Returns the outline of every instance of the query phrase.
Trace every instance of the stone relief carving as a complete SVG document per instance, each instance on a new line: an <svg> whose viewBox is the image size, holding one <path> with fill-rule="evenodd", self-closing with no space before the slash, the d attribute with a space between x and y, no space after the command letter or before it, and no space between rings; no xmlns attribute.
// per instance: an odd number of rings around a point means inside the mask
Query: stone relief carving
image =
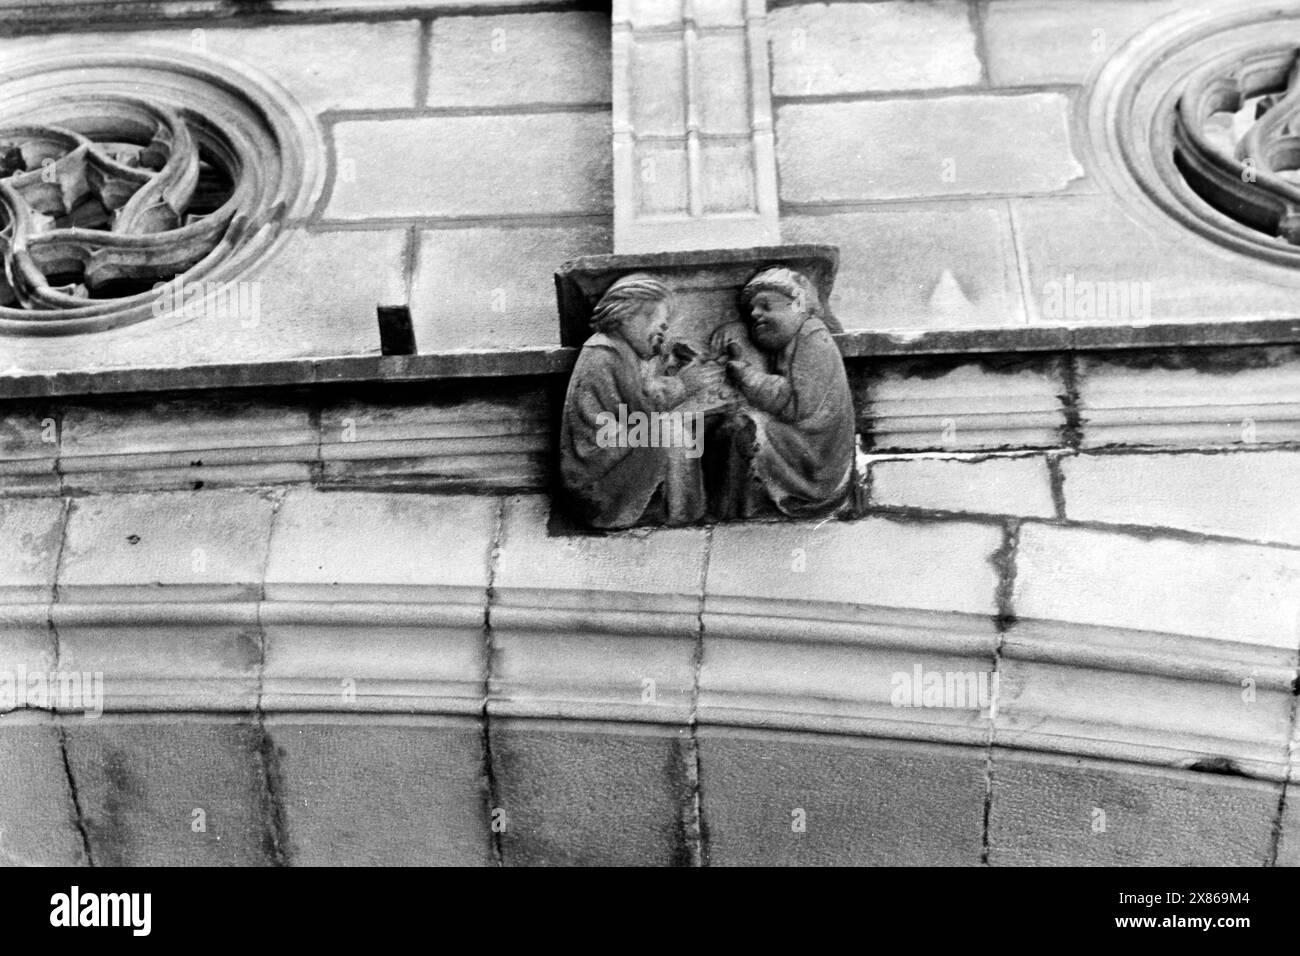
<svg viewBox="0 0 1300 956"><path fill-rule="evenodd" d="M753 517L773 509L792 518L822 514L845 498L851 480L854 454L854 410L841 354L822 318L823 310L815 287L800 273L784 267L762 271L744 287L742 297L749 322L724 325L712 337L716 349L727 357L727 374L741 398L718 425L708 449L718 462L713 512L718 518Z"/></svg>
<svg viewBox="0 0 1300 956"><path fill-rule="evenodd" d="M583 345L568 387L561 427L560 467L562 483L580 517L595 528L614 529L646 524L687 524L710 518L723 520L771 515L806 517L830 512L845 499L853 477L854 413L846 373L816 285L800 271L781 266L762 270L745 282L740 294L739 318L701 323L712 331L701 345L674 334L673 330L702 324L682 321L677 295L663 278L637 272L619 278L602 294L589 318L593 332Z"/></svg>

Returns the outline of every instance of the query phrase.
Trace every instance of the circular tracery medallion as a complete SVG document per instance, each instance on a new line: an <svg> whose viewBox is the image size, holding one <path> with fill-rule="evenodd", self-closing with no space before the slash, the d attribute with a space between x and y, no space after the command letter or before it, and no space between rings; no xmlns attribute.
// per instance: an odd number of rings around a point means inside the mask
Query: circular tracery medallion
<svg viewBox="0 0 1300 956"><path fill-rule="evenodd" d="M270 249L285 223L303 214L313 201L320 166L311 121L270 82L157 52L139 55L93 54L62 61L36 61L8 70L0 98L0 332L27 334L79 333L117 327L164 314L178 286L200 283L210 286L231 282Z"/></svg>
<svg viewBox="0 0 1300 956"><path fill-rule="evenodd" d="M1132 209L1161 227L1171 218L1224 248L1248 255L1257 262L1285 265L1294 282L1300 253L1300 9L1285 11L1247 1L1227 16L1193 12L1163 19L1132 41L1101 70L1091 86L1086 117L1093 165L1119 193L1133 199Z"/></svg>

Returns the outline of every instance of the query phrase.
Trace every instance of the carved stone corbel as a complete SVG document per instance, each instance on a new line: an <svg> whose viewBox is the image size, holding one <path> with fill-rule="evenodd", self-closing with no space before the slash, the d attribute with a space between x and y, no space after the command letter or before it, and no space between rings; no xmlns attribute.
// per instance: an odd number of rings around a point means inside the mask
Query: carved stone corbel
<svg viewBox="0 0 1300 956"><path fill-rule="evenodd" d="M566 395L560 438L560 476L572 508L586 525L607 529L776 515L806 517L831 512L845 500L852 482L855 443L854 412L843 361L831 333L841 331L826 305L838 259L834 246L789 246L733 251L586 258L566 264L556 275L565 344L582 347Z"/></svg>

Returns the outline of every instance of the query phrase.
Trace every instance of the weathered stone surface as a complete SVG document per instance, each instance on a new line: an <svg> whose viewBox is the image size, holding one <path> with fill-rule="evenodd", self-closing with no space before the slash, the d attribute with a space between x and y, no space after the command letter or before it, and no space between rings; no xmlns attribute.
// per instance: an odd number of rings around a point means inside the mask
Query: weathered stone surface
<svg viewBox="0 0 1300 956"><path fill-rule="evenodd" d="M236 362L251 363L302 357L379 354L376 305L405 301L405 228L329 232L288 230L282 244L245 278L245 295L256 296L257 310L249 316L206 314L196 319L172 318L153 320L93 334L94 346L69 347L66 337L33 338L0 344L0 363L50 371L93 368L113 370L146 366L172 368Z"/></svg>
<svg viewBox="0 0 1300 956"><path fill-rule="evenodd" d="M217 490L208 492L166 492L76 499L70 510L59 581L60 599L65 602L133 601L224 601L255 600L260 593L276 495L270 491Z"/></svg>
<svg viewBox="0 0 1300 956"><path fill-rule="evenodd" d="M1295 384L1300 378L1300 352L1293 346L1124 354L1097 354L1079 358L1077 382L1084 448L1130 445L1171 446L1181 448L1204 446L1243 446L1300 440L1300 401L1296 400Z"/></svg>
<svg viewBox="0 0 1300 956"><path fill-rule="evenodd" d="M1082 455L1061 461L1064 479L1066 516L1074 520L1163 527L1242 538L1267 543L1300 544L1300 503L1292 492L1300 485L1300 453L1281 450L1255 453Z"/></svg>
<svg viewBox="0 0 1300 956"><path fill-rule="evenodd" d="M1055 513L1046 461L1042 456L1018 457L922 458L875 461L870 466L870 504L876 505L974 513L1053 517Z"/></svg>
<svg viewBox="0 0 1300 956"><path fill-rule="evenodd" d="M292 237L255 277L261 282L262 320L247 330L237 323L228 331L226 340L237 356L252 358L259 348L273 356L292 355L323 356L379 352L376 306L403 303L407 300L405 254L407 239L404 230L392 230L297 233Z"/></svg>
<svg viewBox="0 0 1300 956"><path fill-rule="evenodd" d="M77 673L102 674L105 711L230 710L255 707L261 640L256 608L275 503L274 491L206 491L78 498L71 506L61 566L58 603L50 609L59 637L59 666Z"/></svg>
<svg viewBox="0 0 1300 956"><path fill-rule="evenodd" d="M812 865L977 865L982 851L986 753L982 748L963 748L842 737L749 732L705 726L699 730L701 800L708 837L709 865L767 866Z"/></svg>
<svg viewBox="0 0 1300 956"><path fill-rule="evenodd" d="M630 20L637 28L677 24L683 16L683 0L632 0L628 6ZM696 0L692 5L696 21L700 27L737 26L744 22L745 10L744 0Z"/></svg>
<svg viewBox="0 0 1300 956"><path fill-rule="evenodd" d="M23 601L47 601L51 599L63 536L65 503L58 498L16 499L0 500L0 603Z"/></svg>
<svg viewBox="0 0 1300 956"><path fill-rule="evenodd" d="M587 717L615 715L632 720L685 722L690 712L706 535L703 529L670 529L603 536L576 534L548 535L548 499L533 496L508 499L494 578L492 616L494 654L490 706L493 713Z"/></svg>
<svg viewBox="0 0 1300 956"><path fill-rule="evenodd" d="M255 603L228 605L129 604L120 606L54 604L51 615L59 636L60 668L85 675L103 674L103 710L120 712L183 711L231 711L256 708L259 686L258 673L263 648ZM73 700L75 711L84 705Z"/></svg>
<svg viewBox="0 0 1300 956"><path fill-rule="evenodd" d="M958 361L923 359L880 363L867 382L865 401L860 401L859 413L864 419L864 443L874 452L905 451L967 451L1061 446L1066 420L1060 396L1066 391L1060 369L1049 357L1003 361L978 359Z"/></svg>
<svg viewBox="0 0 1300 956"><path fill-rule="evenodd" d="M1198 543L1076 528L1051 527L1030 523L1021 528L1013 603L1018 616L1235 641L1250 645L1296 650L1300 643L1296 625L1300 612L1300 597L1292 583L1300 573L1300 555L1294 551L1243 544Z"/></svg>
<svg viewBox="0 0 1300 956"><path fill-rule="evenodd" d="M966 3L943 1L919 5L900 0L869 4L837 3L777 7L769 13L769 29L772 37L773 93L778 96L819 95L974 85L980 80L981 68Z"/></svg>
<svg viewBox="0 0 1300 956"><path fill-rule="evenodd" d="M1294 290L1288 285L1267 281L1227 260L1212 241L1191 235L1177 225L1159 229L1137 218L1121 201L1102 195L1014 200L1011 205L1022 265L1030 321L1086 325L1107 323L1134 324L1204 320L1239 321L1292 315Z"/></svg>
<svg viewBox="0 0 1300 956"><path fill-rule="evenodd" d="M1292 705L1290 686L1295 668L1260 666L1249 654L1223 648L1217 663L1205 645L1126 631L1114 636L1067 628L1053 630L1034 624L1011 628L1002 650L999 673L996 741L1009 747L1180 768L1204 765L1224 767L1259 778L1281 781L1285 774Z"/></svg>
<svg viewBox="0 0 1300 956"><path fill-rule="evenodd" d="M989 823L989 862L994 865L1028 866L1039 865L1187 866L1262 865L1268 858L1273 820L1277 813L1280 785L1217 775L1109 764L1077 758L1036 756L995 749L992 770L993 795Z"/></svg>
<svg viewBox="0 0 1300 956"><path fill-rule="evenodd" d="M1002 543L1000 527L960 522L910 522L871 518L852 522L721 525L714 529L703 618L704 640L697 711L703 722L973 743L987 740L990 724L978 706L920 709L895 700L896 675L910 676L916 666L943 672L991 672L997 636L994 625L998 574L991 559Z"/></svg>
<svg viewBox="0 0 1300 956"><path fill-rule="evenodd" d="M18 495L59 494L59 483L55 467L59 444L59 421L54 409L43 403L8 402L0 413L0 496ZM0 350L0 366L4 365L3 350Z"/></svg>
<svg viewBox="0 0 1300 956"><path fill-rule="evenodd" d="M276 770L269 742L252 722L215 716L199 719L170 715L153 718L106 718L66 723L68 760L76 787L95 866L224 865L272 865L285 859L279 813L272 795Z"/></svg>
<svg viewBox="0 0 1300 956"><path fill-rule="evenodd" d="M451 216L510 216L605 213L611 209L610 122L606 113L576 112L518 116L445 117L341 122L335 128L335 166L350 175L337 177L326 215L338 219ZM473 178L463 175L466 169L476 170Z"/></svg>
<svg viewBox="0 0 1300 956"><path fill-rule="evenodd" d="M1012 326L1024 323L1024 311L1009 216L1003 207L964 203L936 208L898 210L887 207L861 213L782 217L783 236L790 242L833 242L841 248L840 267L830 301L835 315L846 328L892 329Z"/></svg>
<svg viewBox="0 0 1300 956"><path fill-rule="evenodd" d="M1300 866L1300 801L1296 800L1297 791L1294 784L1288 784L1286 803L1281 815L1281 823L1275 865L1293 867Z"/></svg>
<svg viewBox="0 0 1300 956"><path fill-rule="evenodd" d="M161 47L219 60L231 66L255 69L280 83L311 112L339 109L384 109L414 106L420 24L413 20L384 22L352 22L327 24L264 24L254 28L224 28L207 26L110 34L92 39L81 34L4 40L0 47L6 60L28 51L47 53L70 50L81 54L106 45L118 53L125 47Z"/></svg>
<svg viewBox="0 0 1300 956"><path fill-rule="evenodd" d="M1012 96L952 96L944 98L784 105L777 114L777 150L783 201L798 203L852 203L916 197L992 194L1056 193L1084 174L1069 145L1069 100L1056 92Z"/></svg>
<svg viewBox="0 0 1300 956"><path fill-rule="evenodd" d="M608 253L612 248L611 229L604 225L505 228L494 227L436 230L421 233L419 258L410 296L417 342L422 352L467 348L509 348L560 341L553 274L558 264L577 256Z"/></svg>
<svg viewBox="0 0 1300 956"><path fill-rule="evenodd" d="M85 866L88 862L77 826L76 812L64 767L58 727L49 718L12 714L0 717L0 866Z"/></svg>
<svg viewBox="0 0 1300 956"><path fill-rule="evenodd" d="M263 395L251 398L226 395L218 401L173 398L141 399L110 405L75 405L66 410L63 421L60 467L69 492L151 490L242 484L302 481L310 477L310 462L315 458L318 439L308 406L303 402L278 402Z"/></svg>
<svg viewBox="0 0 1300 956"><path fill-rule="evenodd" d="M264 604L260 611L266 647L265 663L260 672L260 702L265 710L290 711L390 713L480 714L486 692L486 648L479 606L363 603L324 604Z"/></svg>
<svg viewBox="0 0 1300 956"><path fill-rule="evenodd" d="M263 676L264 705L289 710L477 713L482 711L487 663L483 627L491 551L500 504L490 497L370 492L322 492L304 490L289 493L277 517L264 589L269 602L260 610L267 648Z"/></svg>
<svg viewBox="0 0 1300 956"><path fill-rule="evenodd" d="M41 701L31 701L25 693L20 699L19 676L23 671L49 673L58 665L58 649L55 636L50 626L50 607L44 600L38 603L23 601L23 603L8 604L0 603L0 675L10 674L14 681L12 688L14 695L12 706L16 708L26 705L41 706ZM0 715L10 704L7 700L0 708Z"/></svg>
<svg viewBox="0 0 1300 956"><path fill-rule="evenodd" d="M1117 52L1125 42L1142 29L1184 5L1163 0L1093 0L1086 4L1064 6L1047 0L995 0L988 6L983 26L991 82L997 85L1014 86L1079 82Z"/></svg>
<svg viewBox="0 0 1300 956"><path fill-rule="evenodd" d="M97 22L130 24L142 16L163 17L183 23L231 16L235 11L226 0L114 0L108 3L90 0ZM386 10L419 8L390 0L259 0L262 4L258 12L271 16L286 17L308 12L315 16L342 16L375 15ZM39 23L45 26L71 24L84 25L88 6L78 0L15 0L0 12L0 22L13 23L22 22L25 29ZM533 0L438 0L438 11L481 13L488 10L502 10L538 6ZM546 6L560 8L580 6L581 0L555 0Z"/></svg>
<svg viewBox="0 0 1300 956"><path fill-rule="evenodd" d="M904 521L878 517L849 522L811 522L717 526L714 531L706 587L709 608L718 598L753 598L756 612L763 602L865 605L974 614L994 614L997 572L988 559L1001 546L1001 530L995 526L963 522Z"/></svg>
<svg viewBox="0 0 1300 956"><path fill-rule="evenodd" d="M589 104L610 102L610 28L608 16L595 11L435 18L431 26L430 70L428 89L428 105L464 107L533 104Z"/></svg>
<svg viewBox="0 0 1300 956"><path fill-rule="evenodd" d="M267 731L275 745L279 796L283 809L288 855L294 866L488 866L492 860L481 724L477 721L445 718L350 718L337 716L326 719L283 717L267 719Z"/></svg>
<svg viewBox="0 0 1300 956"><path fill-rule="evenodd" d="M503 861L506 865L690 865L692 853L685 824L693 810L693 794L686 770L692 763L686 730L626 724L551 724L495 719L490 724L497 806L491 810L498 827Z"/></svg>
<svg viewBox="0 0 1300 956"><path fill-rule="evenodd" d="M369 394L330 401L320 410L320 454L325 484L421 488L425 490L504 489L514 491L548 486L551 448L550 399L545 386L525 383L518 386L487 382L485 387L467 388L454 382L441 388L426 384L385 386L382 394Z"/></svg>
<svg viewBox="0 0 1300 956"><path fill-rule="evenodd" d="M464 606L471 615L481 609L488 580L488 559L498 507L497 501L484 497L352 492L324 492L302 489L288 492L278 512L266 567L266 597L274 601L420 601Z"/></svg>
<svg viewBox="0 0 1300 956"><path fill-rule="evenodd" d="M500 606L510 606L513 594L522 598L540 590L548 594L548 604L564 595L571 607L587 610L642 607L659 611L669 606L691 612L698 611L705 533L703 529L678 529L642 530L608 535L548 534L549 500L544 496L524 496L508 499L494 584Z"/></svg>

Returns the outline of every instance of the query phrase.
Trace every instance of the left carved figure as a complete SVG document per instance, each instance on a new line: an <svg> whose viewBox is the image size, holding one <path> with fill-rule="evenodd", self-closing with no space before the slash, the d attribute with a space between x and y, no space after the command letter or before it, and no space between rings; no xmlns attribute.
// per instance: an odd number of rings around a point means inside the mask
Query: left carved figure
<svg viewBox="0 0 1300 956"><path fill-rule="evenodd" d="M593 331L580 352L568 388L561 428L560 464L562 481L577 511L593 528L616 529L642 524L687 524L702 518L706 507L699 447L703 438L699 415L672 411L710 385L711 371L694 364L671 376L663 345L676 310L675 294L664 282L648 274L635 273L617 280L597 303L591 322Z"/></svg>

